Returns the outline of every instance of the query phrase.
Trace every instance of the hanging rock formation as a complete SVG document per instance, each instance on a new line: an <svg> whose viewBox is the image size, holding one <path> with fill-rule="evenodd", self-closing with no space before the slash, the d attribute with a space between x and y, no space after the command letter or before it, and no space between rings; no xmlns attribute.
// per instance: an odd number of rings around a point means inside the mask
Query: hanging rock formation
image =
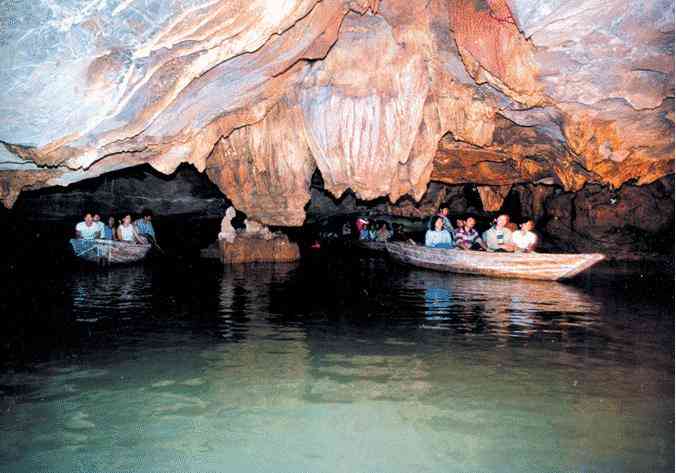
<svg viewBox="0 0 676 473"><path fill-rule="evenodd" d="M208 175L237 208L264 224L299 225L304 221L312 174L318 167L328 190L338 197L349 188L362 200L386 196L393 202L406 195L421 199L431 180L452 184L477 183L485 209L498 209L512 185L540 182L558 185L567 191L579 191L587 185L618 188L624 183L648 184L674 172L674 1L627 2L623 0L431 0L423 3L407 0L150 0L69 1L19 0L0 5L0 116L0 199L10 208L22 190L65 185L146 162L166 174L185 161Z"/></svg>

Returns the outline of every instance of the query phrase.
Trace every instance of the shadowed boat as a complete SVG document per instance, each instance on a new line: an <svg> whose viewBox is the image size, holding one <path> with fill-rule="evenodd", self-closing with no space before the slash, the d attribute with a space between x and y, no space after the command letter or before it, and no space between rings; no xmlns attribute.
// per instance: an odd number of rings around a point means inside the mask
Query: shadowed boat
<svg viewBox="0 0 676 473"><path fill-rule="evenodd" d="M97 263L119 264L130 263L142 260L147 254L153 245L147 244L136 244L127 242L98 239L93 240L75 239L71 239L70 243L73 249L75 256L87 261Z"/></svg>
<svg viewBox="0 0 676 473"><path fill-rule="evenodd" d="M538 280L558 280L571 278L584 271L605 258L603 254L562 254L540 253L511 253L467 251L455 249L451 250L425 247L406 243L387 243L386 247L389 255L394 259L402 263L424 268L449 272L508 278L516 278Z"/></svg>
<svg viewBox="0 0 676 473"><path fill-rule="evenodd" d="M368 241L361 240L354 242L354 246L359 249L370 251L381 252L386 252L385 242L379 241Z"/></svg>

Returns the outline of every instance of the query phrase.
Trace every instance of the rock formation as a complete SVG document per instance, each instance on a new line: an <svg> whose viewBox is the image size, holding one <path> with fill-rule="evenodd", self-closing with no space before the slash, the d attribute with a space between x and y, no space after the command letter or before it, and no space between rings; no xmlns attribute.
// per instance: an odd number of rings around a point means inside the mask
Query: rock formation
<svg viewBox="0 0 676 473"><path fill-rule="evenodd" d="M232 226L231 221L236 215L236 210L231 206L227 208L227 209L221 223L221 230L218 235L218 240L224 240L229 243L233 243L234 239L236 238L237 234L236 230Z"/></svg>
<svg viewBox="0 0 676 473"><path fill-rule="evenodd" d="M219 255L223 263L227 264L261 262L291 262L300 258L300 253L298 245L290 241L288 237L280 232L272 233L268 227L254 220L245 219L245 230L234 233L234 237L228 233L226 238L222 238L220 233L218 241ZM228 209L233 217L235 212L233 206ZM228 218L227 211L224 220Z"/></svg>
<svg viewBox="0 0 676 473"><path fill-rule="evenodd" d="M164 173L172 173L180 163L190 163L209 176L234 205L252 218L269 225L302 225L313 173L319 168L327 189L337 197L350 188L361 199L387 197L392 203L406 195L420 200L430 181L477 184L485 209L498 209L514 184L548 183L572 193L587 188L613 192L625 183L646 185L674 173L674 1L627 2L622 0L431 0L423 3L406 0L272 0L84 1L17 0L0 5L0 116L0 199L10 208L22 190L64 185L145 163Z"/></svg>

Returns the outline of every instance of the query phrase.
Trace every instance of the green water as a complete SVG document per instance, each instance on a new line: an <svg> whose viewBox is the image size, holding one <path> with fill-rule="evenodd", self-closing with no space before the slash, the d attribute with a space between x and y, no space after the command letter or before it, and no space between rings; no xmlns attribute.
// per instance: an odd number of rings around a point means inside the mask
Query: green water
<svg viewBox="0 0 676 473"><path fill-rule="evenodd" d="M21 472L52 471L419 472L674 471L674 427L673 298L657 275L621 274L611 269L569 284L538 283L453 276L397 267L377 258L334 260L327 257L293 266L257 266L223 271L221 267L165 268L119 268L104 273L82 272L45 276L44 300L26 306L19 279L16 305L4 301L18 319L4 345L39 355L6 363L0 376L0 471Z"/></svg>

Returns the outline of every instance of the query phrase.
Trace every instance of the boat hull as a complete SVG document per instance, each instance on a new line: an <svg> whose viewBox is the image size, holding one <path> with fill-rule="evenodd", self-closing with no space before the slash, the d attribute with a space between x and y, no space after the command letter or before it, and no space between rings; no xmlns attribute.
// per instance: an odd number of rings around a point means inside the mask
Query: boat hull
<svg viewBox="0 0 676 473"><path fill-rule="evenodd" d="M369 251L379 252L386 253L386 243L381 241L368 241L360 240L355 242L354 241L354 246L359 249Z"/></svg>
<svg viewBox="0 0 676 473"><path fill-rule="evenodd" d="M389 255L394 259L402 263L419 267L441 271L506 278L515 278L537 280L559 280L571 278L584 271L605 258L603 254L560 254L538 253L507 253L438 249L404 243L387 243L386 247Z"/></svg>
<svg viewBox="0 0 676 473"><path fill-rule="evenodd" d="M70 243L73 249L75 256L83 260L95 263L120 264L127 264L139 261L145 258L152 246L149 244L137 244L118 241L97 239L93 240L71 239Z"/></svg>

